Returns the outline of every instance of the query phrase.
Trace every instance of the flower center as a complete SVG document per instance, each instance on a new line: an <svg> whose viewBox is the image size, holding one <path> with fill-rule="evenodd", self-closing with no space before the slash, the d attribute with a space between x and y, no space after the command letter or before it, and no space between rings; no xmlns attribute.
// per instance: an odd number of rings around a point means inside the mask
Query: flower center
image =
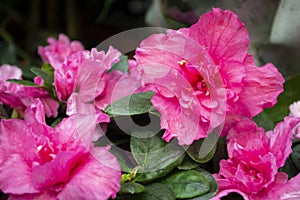
<svg viewBox="0 0 300 200"><path fill-rule="evenodd" d="M47 162L49 162L54 159L58 150L57 149L52 147L47 143L43 145L40 145L37 147L39 155L41 159L41 164L43 164Z"/></svg>
<svg viewBox="0 0 300 200"><path fill-rule="evenodd" d="M180 66L181 72L184 76L189 82L195 91L196 95L200 95L204 94L207 95L209 94L207 85L204 80L203 78L198 71L193 65L189 63L185 60L182 60L178 62L179 66Z"/></svg>

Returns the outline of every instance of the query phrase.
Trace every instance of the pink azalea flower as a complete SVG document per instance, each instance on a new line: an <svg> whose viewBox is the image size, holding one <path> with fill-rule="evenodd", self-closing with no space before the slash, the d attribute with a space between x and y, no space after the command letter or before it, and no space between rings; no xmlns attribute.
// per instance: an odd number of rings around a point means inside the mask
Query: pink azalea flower
<svg viewBox="0 0 300 200"><path fill-rule="evenodd" d="M7 105L20 111L20 112L26 109L26 107L32 103L35 98L40 98L44 106L45 112L48 117L52 116L55 117L57 116L57 110L59 106L55 100L49 96L47 92L40 88L24 86L14 83L6 82L7 79L21 79L22 71L18 68L14 66L6 65L2 65L0 68L0 73L1 77L0 84L0 101Z"/></svg>
<svg viewBox="0 0 300 200"><path fill-rule="evenodd" d="M43 104L37 99L25 110L25 117L24 121L19 119L3 120L0 123L0 130L1 134L0 141L0 189L5 193L10 194L10 199L103 199L114 198L120 187L121 173L117 160L113 155L108 152L108 148L93 147L91 140L95 127L96 123L93 116L87 116L71 117L63 120L59 125L54 128L49 127L45 123Z"/></svg>
<svg viewBox="0 0 300 200"><path fill-rule="evenodd" d="M57 41L55 38L50 37L47 41L48 41L49 45L44 47L40 46L38 48L38 52L44 62L49 63L56 69L61 67L61 65L67 57L77 52L84 50L83 45L78 41L73 41L71 42L69 38L65 35L60 33Z"/></svg>
<svg viewBox="0 0 300 200"><path fill-rule="evenodd" d="M5 80L12 79L21 79L22 73L22 72L18 67L5 64L1 66L0 67L0 103L2 103L14 108L18 108L20 109L24 108L24 106L20 99L14 95L11 94L14 93L18 90L19 86L17 84L8 82Z"/></svg>
<svg viewBox="0 0 300 200"><path fill-rule="evenodd" d="M120 57L121 53L113 48L111 46L106 54L102 51L98 52L95 48L90 51L92 52L86 51L79 53L77 57L80 60L74 62L77 63L75 68L71 65L64 65L69 63L69 59L75 60L70 56L65 62L62 68L55 71L55 84L58 97L62 100L67 100L67 115L71 116L71 115L75 114L84 113L95 114L98 118L98 122L109 122L109 116L102 112L103 108L95 106L95 98L101 99L100 96L105 96L106 87L109 87L110 81L110 76L107 72L111 67L113 63L118 62ZM69 69L71 71L64 71Z"/></svg>
<svg viewBox="0 0 300 200"><path fill-rule="evenodd" d="M252 117L261 112L264 108L273 106L277 102L277 97L283 90L283 77L271 63L258 68L254 63L252 56L248 54L249 39L246 28L240 21L236 15L229 11L222 11L217 8L212 11L203 15L197 23L188 28L181 29L177 31L168 30L166 34L155 34L144 40L136 51L136 58L139 70L143 81L147 87L157 93L152 100L153 105L161 113L161 128L166 129L163 138L168 142L174 137L178 139L179 144L190 144L195 140L206 137L211 130L223 124L226 115L224 134L232 123L244 117Z"/></svg>
<svg viewBox="0 0 300 200"><path fill-rule="evenodd" d="M219 185L219 189L218 193L214 199L218 199L232 192L240 193L245 199L281 199L281 197L297 194L300 198L299 188L300 189L299 181L300 175L289 181L286 173L278 172L278 169L284 165L287 158L292 151L291 147L292 145L292 128L295 124L300 122L300 119L286 117L284 121L278 124L273 131L269 131L265 133L263 129L258 127L253 121L249 120L242 121L238 123L230 129L227 138L228 145L227 147L229 159L220 161L220 171L215 177ZM274 188L281 188L275 195L274 193Z"/></svg>

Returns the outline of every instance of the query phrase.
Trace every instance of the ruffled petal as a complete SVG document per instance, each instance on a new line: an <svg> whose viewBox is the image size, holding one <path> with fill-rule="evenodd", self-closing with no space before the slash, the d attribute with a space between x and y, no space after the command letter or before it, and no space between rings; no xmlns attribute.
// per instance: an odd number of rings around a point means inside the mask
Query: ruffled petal
<svg viewBox="0 0 300 200"><path fill-rule="evenodd" d="M20 155L16 154L11 154L5 161L1 163L0 168L0 188L4 193L15 194L33 193L37 193L40 191L33 187L31 176L30 177L31 170L30 168Z"/></svg>
<svg viewBox="0 0 300 200"><path fill-rule="evenodd" d="M275 128L274 131L270 131L266 132L266 138L268 139L268 143L267 144L269 148L270 152L272 152L274 156L275 156L277 161L276 161L278 168L283 166L290 153L292 152L292 131L296 124L300 123L300 118L288 117L286 117L283 122L278 123Z"/></svg>
<svg viewBox="0 0 300 200"><path fill-rule="evenodd" d="M190 28L190 37L192 38L200 44L206 47L210 55L213 59L216 64L221 63L225 61L233 61L242 62L246 56L248 51L249 39L248 33L243 23L239 19L237 15L228 10L224 11L218 8L214 8L212 12L208 12L200 17L199 21Z"/></svg>
<svg viewBox="0 0 300 200"><path fill-rule="evenodd" d="M108 149L102 148L95 148L95 150L91 152L91 156L86 157L86 164L82 166L70 180L64 188L58 195L58 199L76 199L85 200L92 199L105 200L111 197L114 198L119 190L120 189L121 173L119 165L116 158L108 152Z"/></svg>
<svg viewBox="0 0 300 200"><path fill-rule="evenodd" d="M275 66L269 63L262 67L257 67L254 63L253 57L248 55L244 63L246 66L246 76L243 80L243 86L244 84L243 90L239 95L240 99L239 100L247 110L249 110L252 116L259 114L264 108L268 108L274 106L277 101L277 98L280 93L283 92L283 87L284 79Z"/></svg>

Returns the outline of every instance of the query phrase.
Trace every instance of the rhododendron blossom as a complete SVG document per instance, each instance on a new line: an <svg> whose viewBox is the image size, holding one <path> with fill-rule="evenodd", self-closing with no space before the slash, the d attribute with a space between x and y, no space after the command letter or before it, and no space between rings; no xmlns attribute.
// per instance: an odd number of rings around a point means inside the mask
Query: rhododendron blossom
<svg viewBox="0 0 300 200"><path fill-rule="evenodd" d="M55 38L49 37L47 41L48 41L49 45L44 47L40 46L38 48L38 52L44 62L51 64L55 69L60 68L62 64L68 56L69 56L77 52L82 51L84 50L83 45L78 41L73 41L71 42L69 38L65 35L63 34L59 34L58 39L57 41Z"/></svg>
<svg viewBox="0 0 300 200"><path fill-rule="evenodd" d="M184 28L177 31L168 30L166 34L155 34L144 40L136 51L136 59L141 76L145 86L157 93L152 99L152 103L161 115L161 127L166 130L163 137L167 142L176 137L180 144L190 144L195 140L206 137L210 130L223 124L226 114L226 120L224 132L229 128L231 123L242 117L252 117L261 112L264 108L273 106L277 102L277 97L283 90L284 79L275 66L268 64L262 67L257 67L252 56L248 54L249 38L245 27L234 13L213 8L213 11L202 15L198 22L189 28Z"/></svg>
<svg viewBox="0 0 300 200"><path fill-rule="evenodd" d="M49 39L49 45L45 47L39 47L39 53L45 62L49 62L54 68L54 84L58 99L63 102L67 102L67 115L70 116L77 113L88 113L98 115L98 122L109 122L109 117L102 112L105 106L112 102L110 101L108 100L112 92L108 91L107 87L111 88L115 85L113 84L124 74L120 72L105 73L111 68L114 63L118 62L121 54L119 51L111 47L110 46L106 54L104 51L99 51L95 48L90 50L92 51L84 50L81 44L75 41L71 42L67 37L61 34L57 42L52 38ZM94 102L97 98L97 103L95 108Z"/></svg>
<svg viewBox="0 0 300 200"><path fill-rule="evenodd" d="M108 148L93 147L91 140L96 124L94 116L79 116L77 119L75 116L65 119L54 128L50 127L45 124L44 111L43 106L37 98L25 111L25 117L24 121L19 119L3 120L0 123L0 130L1 134L0 141L0 189L4 192L10 195L10 199L103 199L114 198L120 187L121 174L119 165L116 158L108 152Z"/></svg>
<svg viewBox="0 0 300 200"><path fill-rule="evenodd" d="M15 79L22 80L22 71L15 66L5 65L0 66L0 73L1 77L0 84L0 102L5 104L20 111L26 110L26 106L30 105L34 100L35 98L39 98L43 104L45 112L48 117L52 116L55 117L57 116L57 110L59 106L57 102L45 91L41 88L25 86L14 83L7 82L6 79Z"/></svg>
<svg viewBox="0 0 300 200"><path fill-rule="evenodd" d="M288 176L283 172L278 172L278 169L284 165L287 158L292 151L291 147L292 145L292 128L295 124L300 122L300 119L286 117L284 121L276 125L274 131L269 131L265 133L263 129L258 127L253 121L249 120L241 121L239 122L229 130L227 138L227 147L229 159L220 161L220 172L215 177L219 186L219 191L215 198L218 199L232 192L240 193L245 199L282 199L284 195L288 197L297 194L297 198L300 198L300 184L299 186L300 175L289 181L288 180ZM281 189L274 194L274 188L281 188Z"/></svg>

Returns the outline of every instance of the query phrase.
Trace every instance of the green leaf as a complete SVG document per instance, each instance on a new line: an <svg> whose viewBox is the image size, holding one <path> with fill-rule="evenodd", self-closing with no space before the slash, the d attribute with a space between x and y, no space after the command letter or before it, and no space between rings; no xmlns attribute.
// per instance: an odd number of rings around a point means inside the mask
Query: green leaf
<svg viewBox="0 0 300 200"><path fill-rule="evenodd" d="M177 167L178 169L183 170L189 170L197 168L200 164L196 162L192 159L191 160L190 156L186 155L182 163L178 166Z"/></svg>
<svg viewBox="0 0 300 200"><path fill-rule="evenodd" d="M212 175L208 172L203 169L199 168L197 168L197 171L201 173L209 182L210 186L209 192L203 195L198 197L192 198L192 200L208 200L212 198L217 193L218 189L218 185L216 181Z"/></svg>
<svg viewBox="0 0 300 200"><path fill-rule="evenodd" d="M175 200L176 198L173 192L167 185L160 183L155 183L148 185L143 193L136 194L132 195L128 194L121 195L116 198L118 200Z"/></svg>
<svg viewBox="0 0 300 200"><path fill-rule="evenodd" d="M34 68L31 68L31 71L38 76L40 76L44 81L44 85L50 87L52 87L53 86L54 78L54 77L49 74L48 73L48 72L42 70L42 69L36 67L32 67ZM48 67L46 63L44 66L45 66L44 69L47 69L49 72L49 65Z"/></svg>
<svg viewBox="0 0 300 200"><path fill-rule="evenodd" d="M149 113L153 108L151 101L151 99L154 94L153 92L142 92L144 93L135 94L128 96L122 98L114 102L106 107L104 111L109 115L112 116L116 115L123 116L136 115L140 114Z"/></svg>
<svg viewBox="0 0 300 200"><path fill-rule="evenodd" d="M63 117L58 117L51 125L52 128L56 127L63 119Z"/></svg>
<svg viewBox="0 0 300 200"><path fill-rule="evenodd" d="M300 169L300 144L299 144L297 145L293 148L293 151L291 155L291 159L293 162L299 173Z"/></svg>
<svg viewBox="0 0 300 200"><path fill-rule="evenodd" d="M40 87L40 86L30 81L26 80L12 79L8 79L7 82L11 82L26 86L36 87Z"/></svg>
<svg viewBox="0 0 300 200"><path fill-rule="evenodd" d="M292 156L289 156L286 161L284 166L278 170L281 172L283 172L287 173L289 178L291 178L295 176L299 173L299 171L295 165L291 157Z"/></svg>
<svg viewBox="0 0 300 200"><path fill-rule="evenodd" d="M187 198L191 198L202 195L208 192L210 188L210 184L206 177L204 176L200 173L194 170L187 170L189 171L184 171L173 174L164 180L163 182L171 188L175 194L176 198L181 198L179 199Z"/></svg>
<svg viewBox="0 0 300 200"><path fill-rule="evenodd" d="M178 144L173 141L169 143L165 142L161 137L161 134L157 134L151 137L143 138L131 137L130 147L133 155L137 163L140 167L136 176L135 181L141 182L145 182L150 181L157 179L166 175L170 172L181 163L184 157L184 151L182 147L178 146Z"/></svg>
<svg viewBox="0 0 300 200"><path fill-rule="evenodd" d="M119 164L123 172L128 172L129 174L132 170L131 166L132 164L128 156L123 154L126 154L126 151L122 151L122 150L120 151L118 147L116 147L112 146L110 150L111 153L117 157L118 161Z"/></svg>
<svg viewBox="0 0 300 200"><path fill-rule="evenodd" d="M127 73L128 71L129 66L128 65L128 57L124 55L121 55L120 57L120 61L116 63L113 64L111 68L112 69L110 69L106 72L109 73L115 70L118 70L122 72Z"/></svg>
<svg viewBox="0 0 300 200"><path fill-rule="evenodd" d="M187 152L190 157L195 161L199 163L205 163L211 160L213 157L216 151L216 144L213 146L209 146L207 145L203 147L202 146L203 143L206 138L202 139L195 141L188 147Z"/></svg>
<svg viewBox="0 0 300 200"><path fill-rule="evenodd" d="M276 124L284 119L285 116L289 115L289 105L298 100L300 100L300 92L299 88L300 82L300 75L295 76L295 77L288 79L284 85L284 91L278 98L278 103L272 108L265 109L266 114L269 116L272 121Z"/></svg>
<svg viewBox="0 0 300 200"><path fill-rule="evenodd" d="M145 191L145 187L142 185L138 183L130 182L129 183L125 183L121 185L120 193L126 193L133 194L140 193Z"/></svg>
<svg viewBox="0 0 300 200"><path fill-rule="evenodd" d="M262 111L264 112L262 112L254 117L253 116L253 120L257 123L257 125L260 127L264 128L265 131L272 130L275 128L275 124L274 123L271 119L266 113L266 112Z"/></svg>
<svg viewBox="0 0 300 200"><path fill-rule="evenodd" d="M47 73L51 78L52 76L51 80L54 76L54 68L48 63L44 63L41 68L42 70L43 71Z"/></svg>

